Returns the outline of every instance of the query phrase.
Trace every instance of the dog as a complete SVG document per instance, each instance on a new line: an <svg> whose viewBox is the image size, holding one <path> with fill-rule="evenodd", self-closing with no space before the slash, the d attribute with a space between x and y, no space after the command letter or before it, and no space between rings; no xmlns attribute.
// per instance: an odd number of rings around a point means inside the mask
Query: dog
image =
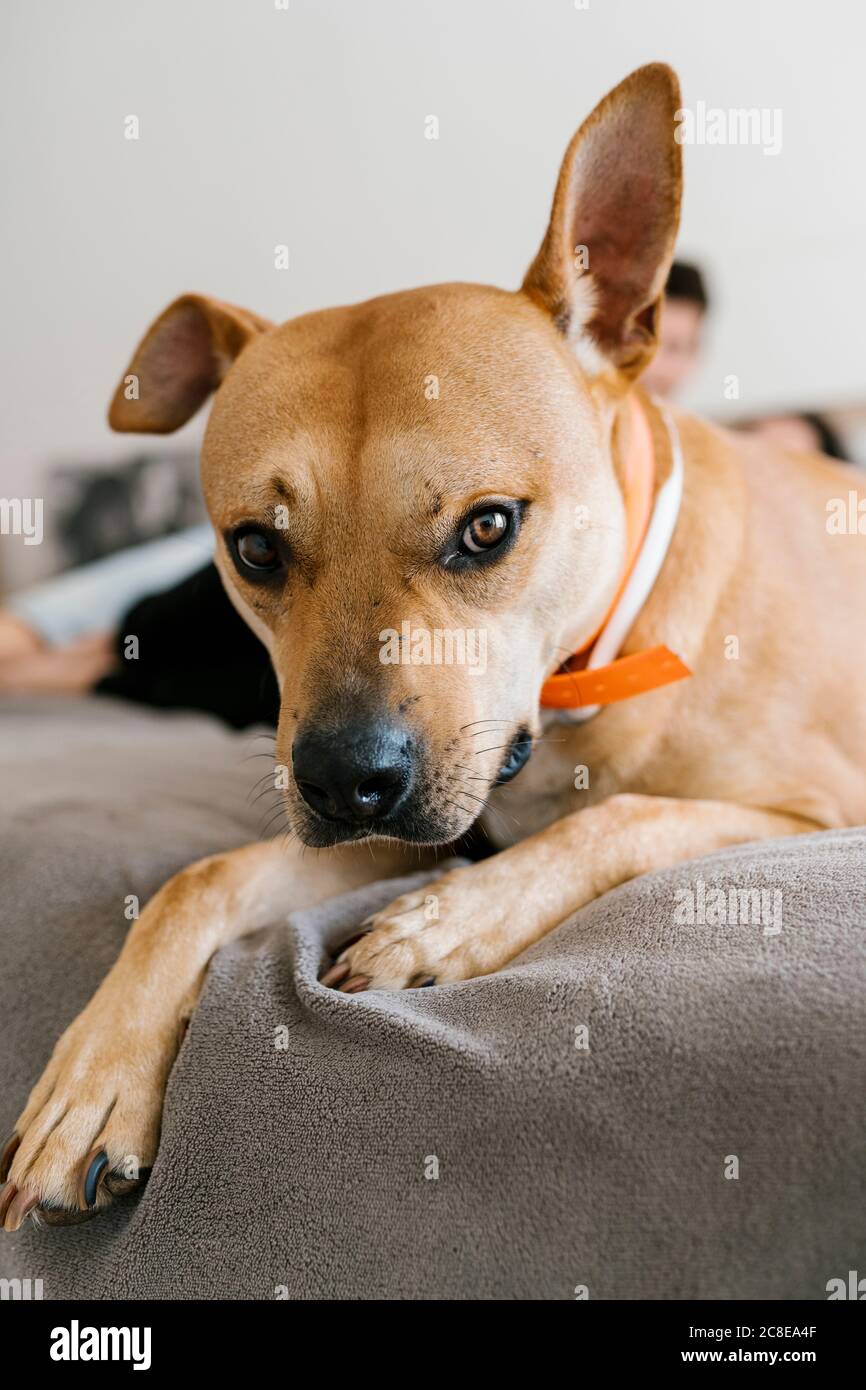
<svg viewBox="0 0 866 1390"><path fill-rule="evenodd" d="M214 856L179 873L149 903L96 996L61 1038L5 1149L2 1219L14 1231L31 1211L47 1223L92 1216L129 1185L128 1155L145 1171L156 1156L165 1084L211 957L224 944L336 894L428 862L478 824L497 851L396 899L325 967L320 984L343 994L441 985L496 971L579 908L627 879L738 843L866 821L866 653L862 644L866 551L861 537L827 528L828 505L849 491L849 473L819 456L795 457L664 408L638 385L656 344L661 298L677 232L681 192L677 77L655 63L630 74L589 116L566 150L545 238L518 292L451 283L306 315L277 327L249 311L192 294L175 301L146 333L114 396L108 420L117 431L173 432L215 394L202 452L203 483L228 596L269 650L282 695L275 749L293 835ZM484 661L435 658L413 634L484 634Z"/></svg>

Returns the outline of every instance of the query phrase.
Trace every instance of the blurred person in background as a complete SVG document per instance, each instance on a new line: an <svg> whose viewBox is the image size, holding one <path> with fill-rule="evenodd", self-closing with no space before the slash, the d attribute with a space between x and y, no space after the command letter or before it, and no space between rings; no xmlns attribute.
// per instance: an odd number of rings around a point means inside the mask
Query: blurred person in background
<svg viewBox="0 0 866 1390"><path fill-rule="evenodd" d="M674 261L667 278L661 317L659 345L654 357L641 377L641 383L650 391L664 398L675 396L693 374L699 361L704 327L709 301L703 275L696 265L683 261Z"/></svg>
<svg viewBox="0 0 866 1390"><path fill-rule="evenodd" d="M796 452L818 452L842 462L851 462L838 433L821 414L809 412L788 414L784 413L763 417L744 426L746 430Z"/></svg>
<svg viewBox="0 0 866 1390"><path fill-rule="evenodd" d="M0 692L15 693L46 691L73 693L91 688L115 667L118 630L129 631L123 618L143 597L168 590L200 569L213 555L214 539L211 526L207 523L123 549L6 596L0 609Z"/></svg>
<svg viewBox="0 0 866 1390"><path fill-rule="evenodd" d="M642 384L656 395L667 398L677 395L696 369L699 362L709 299L703 274L695 264L678 260L673 263L665 286L659 346L655 356L641 378ZM849 457L841 438L824 416L813 412L779 412L739 426L795 452L818 452L840 461L849 462Z"/></svg>
<svg viewBox="0 0 866 1390"><path fill-rule="evenodd" d="M209 523L107 556L8 597L0 613L0 694L73 696L91 691L162 709L195 709L210 713L236 729L259 723L276 724L280 698L267 650L235 610L212 561L214 535Z"/></svg>

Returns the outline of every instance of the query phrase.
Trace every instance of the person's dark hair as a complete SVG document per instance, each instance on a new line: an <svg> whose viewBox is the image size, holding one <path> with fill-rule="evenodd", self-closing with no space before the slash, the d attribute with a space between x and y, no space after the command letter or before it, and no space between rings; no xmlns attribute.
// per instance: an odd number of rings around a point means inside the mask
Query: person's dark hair
<svg viewBox="0 0 866 1390"><path fill-rule="evenodd" d="M665 297L683 300L695 303L705 313L709 306L709 300L704 280L701 271L693 264L682 261L673 261L665 287Z"/></svg>
<svg viewBox="0 0 866 1390"><path fill-rule="evenodd" d="M840 436L824 417L819 414L810 412L801 412L800 417L803 421L810 425L819 438L819 448L822 453L832 458L850 463Z"/></svg>

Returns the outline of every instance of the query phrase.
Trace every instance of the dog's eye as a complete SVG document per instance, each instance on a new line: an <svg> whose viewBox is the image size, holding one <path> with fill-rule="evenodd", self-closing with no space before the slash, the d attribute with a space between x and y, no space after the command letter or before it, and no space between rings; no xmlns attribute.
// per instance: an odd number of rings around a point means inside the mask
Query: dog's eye
<svg viewBox="0 0 866 1390"><path fill-rule="evenodd" d="M494 506L477 514L467 522L461 534L460 547L463 554L477 554L494 549L508 536L511 528L511 516Z"/></svg>
<svg viewBox="0 0 866 1390"><path fill-rule="evenodd" d="M237 530L231 538L231 545L240 573L249 572L259 577L273 572L281 567L282 560L276 539L266 531L251 527L244 527Z"/></svg>

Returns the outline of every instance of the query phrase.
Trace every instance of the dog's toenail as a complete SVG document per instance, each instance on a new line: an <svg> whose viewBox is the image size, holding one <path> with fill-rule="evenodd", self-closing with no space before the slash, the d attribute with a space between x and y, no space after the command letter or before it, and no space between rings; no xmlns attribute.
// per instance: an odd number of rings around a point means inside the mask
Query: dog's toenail
<svg viewBox="0 0 866 1390"><path fill-rule="evenodd" d="M17 1132L13 1132L4 1145L0 1154L0 1182L5 1182L8 1177L9 1170L15 1154L20 1144L20 1137Z"/></svg>
<svg viewBox="0 0 866 1390"><path fill-rule="evenodd" d="M356 993L365 991L370 983L370 978L365 975L357 975L353 976L340 986L340 992L347 993Z"/></svg>
<svg viewBox="0 0 866 1390"><path fill-rule="evenodd" d="M4 1225L7 1212L17 1192L17 1188L15 1184L8 1181L0 1192L0 1229Z"/></svg>
<svg viewBox="0 0 866 1390"><path fill-rule="evenodd" d="M351 971L351 966L349 962L338 962L332 966L320 978L319 983L326 987L332 987L348 977Z"/></svg>
<svg viewBox="0 0 866 1390"><path fill-rule="evenodd" d="M137 1176L130 1178L125 1177L122 1172L108 1171L103 1181L104 1188L113 1196L124 1196L138 1188L149 1177L150 1171L149 1167L138 1170Z"/></svg>
<svg viewBox="0 0 866 1390"><path fill-rule="evenodd" d="M94 1208L83 1211L72 1211L62 1208L36 1206L31 1215L31 1220L36 1228L72 1225L88 1221L99 1215L98 1209Z"/></svg>
<svg viewBox="0 0 866 1390"><path fill-rule="evenodd" d="M84 1209L93 1207L96 1201L100 1179L108 1165L108 1156L102 1148L88 1155L82 1166L83 1177L79 1189L79 1205Z"/></svg>
<svg viewBox="0 0 866 1390"><path fill-rule="evenodd" d="M5 1231L13 1232L18 1230L31 1210L38 1204L38 1194L24 1190L17 1193L9 1207L5 1219Z"/></svg>

